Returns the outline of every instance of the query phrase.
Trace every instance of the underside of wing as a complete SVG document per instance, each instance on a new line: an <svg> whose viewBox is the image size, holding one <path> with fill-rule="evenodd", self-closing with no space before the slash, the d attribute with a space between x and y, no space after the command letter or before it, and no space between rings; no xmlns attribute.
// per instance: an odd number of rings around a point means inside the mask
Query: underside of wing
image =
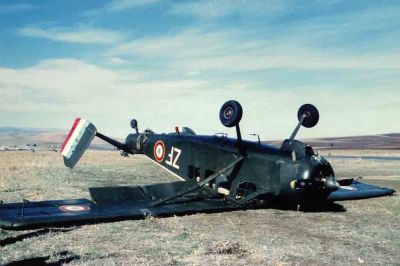
<svg viewBox="0 0 400 266"><path fill-rule="evenodd" d="M393 194L395 190L388 188L384 188L364 183L351 179L339 180L340 186L338 190L332 192L328 195L327 200L332 201L336 201L353 200L371 198L376 197L387 196Z"/></svg>
<svg viewBox="0 0 400 266"><path fill-rule="evenodd" d="M25 202L0 205L0 227L6 229L11 229L20 230L41 227L47 227L63 225L75 225L127 219L142 219L148 216L163 216L182 215L202 212L204 213L226 211L243 208L241 205L223 198L217 193L206 187L199 187L193 191L194 182L174 182L170 183L142 186L136 186L89 188L92 200L85 199L30 202ZM177 197L173 197L185 190L191 192Z"/></svg>

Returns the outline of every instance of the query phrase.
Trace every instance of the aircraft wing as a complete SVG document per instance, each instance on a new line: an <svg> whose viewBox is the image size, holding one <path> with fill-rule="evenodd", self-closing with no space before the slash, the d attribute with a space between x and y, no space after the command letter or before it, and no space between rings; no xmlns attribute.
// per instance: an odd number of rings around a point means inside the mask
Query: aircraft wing
<svg viewBox="0 0 400 266"><path fill-rule="evenodd" d="M108 221L113 221L127 219L142 219L148 216L163 216L182 215L201 212L205 213L226 211L240 209L244 207L233 201L224 199L215 191L205 186L200 188L195 182L187 181L141 186L102 187L89 189L92 200L84 199L46 201L13 203L9 204L0 204L0 228L7 229L21 230L33 228L44 227L86 224ZM188 193L181 192L187 191Z"/></svg>
<svg viewBox="0 0 400 266"><path fill-rule="evenodd" d="M339 201L350 200L363 199L377 197L385 196L393 194L395 190L387 188L384 188L360 182L356 180L350 179L338 180L340 185L339 189L330 193L327 198L327 200L332 201Z"/></svg>

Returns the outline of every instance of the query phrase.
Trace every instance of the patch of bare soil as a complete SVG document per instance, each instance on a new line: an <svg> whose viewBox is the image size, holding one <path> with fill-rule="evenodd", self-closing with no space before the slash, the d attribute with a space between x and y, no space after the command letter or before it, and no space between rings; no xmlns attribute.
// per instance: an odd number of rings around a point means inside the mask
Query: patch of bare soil
<svg viewBox="0 0 400 266"><path fill-rule="evenodd" d="M205 254L220 255L234 255L238 257L243 257L248 254L247 250L241 247L240 243L235 241L231 241L225 240L226 241L218 242L206 248Z"/></svg>

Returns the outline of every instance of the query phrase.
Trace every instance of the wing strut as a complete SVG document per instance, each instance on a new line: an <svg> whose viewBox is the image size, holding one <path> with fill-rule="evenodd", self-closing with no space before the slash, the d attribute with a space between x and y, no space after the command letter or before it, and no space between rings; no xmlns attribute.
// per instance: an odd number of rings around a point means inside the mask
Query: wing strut
<svg viewBox="0 0 400 266"><path fill-rule="evenodd" d="M240 156L227 165L216 172L212 175L207 178L196 184L196 186L183 191L176 194L172 196L162 199L151 204L149 205L153 207L157 206L163 203L171 200L189 193L195 190L200 188L206 184L219 176L226 171L232 168L245 158L245 156Z"/></svg>

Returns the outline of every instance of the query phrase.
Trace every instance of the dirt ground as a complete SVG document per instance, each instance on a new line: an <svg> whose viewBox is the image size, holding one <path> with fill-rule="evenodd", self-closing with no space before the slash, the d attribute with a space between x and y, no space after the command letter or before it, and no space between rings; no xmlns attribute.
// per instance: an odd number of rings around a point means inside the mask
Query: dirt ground
<svg viewBox="0 0 400 266"><path fill-rule="evenodd" d="M93 265L209 265L312 265L329 264L352 265L358 264L373 265L400 265L400 198L398 194L390 197L343 202L344 211L305 212L272 208L212 214L198 214L189 216L116 222L75 227L17 231L0 230L0 265L14 265L44 263L58 265L63 263ZM74 170L64 167L60 155L53 152L0 152L0 199L5 203L19 201L23 199L35 200L89 197L87 187L94 186L126 185L176 181L174 177L141 156L125 158L114 152L88 151ZM338 177L349 177L366 176L363 181L400 190L400 161L330 159ZM372 151L346 151L346 155L398 156L400 151ZM332 154L341 155L341 151L328 151Z"/></svg>

